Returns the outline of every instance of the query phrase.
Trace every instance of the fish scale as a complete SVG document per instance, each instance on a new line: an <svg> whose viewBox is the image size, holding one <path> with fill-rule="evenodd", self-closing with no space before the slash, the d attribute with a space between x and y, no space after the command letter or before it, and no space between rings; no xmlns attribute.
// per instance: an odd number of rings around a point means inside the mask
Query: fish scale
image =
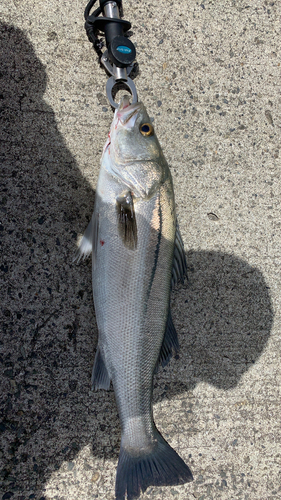
<svg viewBox="0 0 281 500"><path fill-rule="evenodd" d="M186 267L182 242L176 221L174 195L171 174L143 104L130 105L123 99L115 115L103 154L98 182L93 216L80 245L81 257L93 252L93 294L99 338L92 379L94 389L108 389L112 380L121 426L121 445L116 480L116 500L137 498L149 485L181 484L192 479L192 475L188 467L163 438L154 424L152 405L153 376L160 361L163 365L170 359L172 349L178 346L177 339L170 312L170 300L171 282L183 277ZM143 123L152 132L151 136L141 134Z"/></svg>

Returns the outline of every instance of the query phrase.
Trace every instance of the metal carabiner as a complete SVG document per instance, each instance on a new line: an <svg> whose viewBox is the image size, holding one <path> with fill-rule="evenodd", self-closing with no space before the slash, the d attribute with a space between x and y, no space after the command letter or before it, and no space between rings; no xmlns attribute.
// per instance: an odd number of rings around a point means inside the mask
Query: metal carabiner
<svg viewBox="0 0 281 500"><path fill-rule="evenodd" d="M132 79L128 76L126 80L116 80L114 76L111 76L108 80L106 84L106 93L109 101L112 107L117 108L118 108L118 103L115 102L112 93L112 91L115 85L118 85L118 83L122 83L125 87L127 87L130 92L132 96L132 104L134 104L138 102L138 98L136 88Z"/></svg>

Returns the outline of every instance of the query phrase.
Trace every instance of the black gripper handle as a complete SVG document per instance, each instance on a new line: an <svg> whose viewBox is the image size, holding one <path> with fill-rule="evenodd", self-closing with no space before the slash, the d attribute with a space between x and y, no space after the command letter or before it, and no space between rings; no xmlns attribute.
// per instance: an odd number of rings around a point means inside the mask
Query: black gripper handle
<svg viewBox="0 0 281 500"><path fill-rule="evenodd" d="M136 56L136 51L133 43L123 34L131 28L131 23L122 19L103 17L88 16L87 23L90 24L95 32L99 31L105 33L106 43L108 50L108 55L111 62L112 63L119 67L126 67L131 64L132 64Z"/></svg>

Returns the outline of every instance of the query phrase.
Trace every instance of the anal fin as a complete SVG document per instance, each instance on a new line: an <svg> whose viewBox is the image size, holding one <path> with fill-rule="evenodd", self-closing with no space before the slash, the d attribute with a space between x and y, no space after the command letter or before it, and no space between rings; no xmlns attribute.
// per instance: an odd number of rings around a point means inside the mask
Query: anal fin
<svg viewBox="0 0 281 500"><path fill-rule="evenodd" d="M99 346L98 346L96 354L93 368L92 373L92 380L91 378L92 386L92 390L96 390L100 389L109 390L110 386L110 378L104 361L101 354Z"/></svg>

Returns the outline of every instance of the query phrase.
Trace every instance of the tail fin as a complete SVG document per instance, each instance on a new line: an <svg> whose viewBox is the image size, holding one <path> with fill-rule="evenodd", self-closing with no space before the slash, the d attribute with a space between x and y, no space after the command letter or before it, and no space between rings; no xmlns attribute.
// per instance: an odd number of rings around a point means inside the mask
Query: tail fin
<svg viewBox="0 0 281 500"><path fill-rule="evenodd" d="M124 500L127 493L127 500L132 500L139 497L141 491L145 491L148 486L153 485L158 486L177 485L192 481L193 477L189 468L179 456L164 439L158 431L156 437L157 443L152 453L138 456L129 454L122 446L120 452L116 478L116 500Z"/></svg>

